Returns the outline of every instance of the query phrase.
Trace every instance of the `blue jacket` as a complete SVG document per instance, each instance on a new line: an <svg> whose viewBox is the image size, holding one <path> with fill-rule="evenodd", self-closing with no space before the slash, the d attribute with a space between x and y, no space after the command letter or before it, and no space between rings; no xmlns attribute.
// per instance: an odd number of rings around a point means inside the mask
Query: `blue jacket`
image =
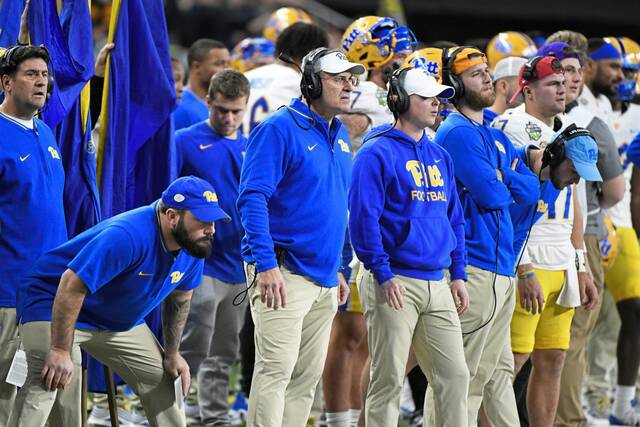
<svg viewBox="0 0 640 427"><path fill-rule="evenodd" d="M502 131L477 124L458 113L451 113L436 132L435 141L449 152L453 161L459 196L463 208L465 221L465 241L469 264L485 270L508 276L513 276L516 261L513 246L513 228L508 208L514 203L532 204L537 201L539 190L538 178L519 160L514 171L510 168L517 155L512 144ZM502 172L503 180L498 180L496 168Z"/></svg>
<svg viewBox="0 0 640 427"><path fill-rule="evenodd" d="M241 175L238 207L245 232L242 249L245 262L255 262L258 273L278 266L274 248L280 248L287 252L283 262L294 272L308 277L321 286L332 287L337 285L337 274L342 263L342 251L345 238L347 221L347 192L351 174L352 161L347 131L338 119L334 118L330 125L298 99L294 99L289 106L278 110L253 130L250 136Z"/></svg>
<svg viewBox="0 0 640 427"><path fill-rule="evenodd" d="M43 121L33 118L35 128L31 129L5 115L0 115L0 307L16 307L16 292L19 284L31 269L38 258L47 251L67 241L67 232L63 202L63 192L65 184L64 169L55 138L48 126Z"/></svg>
<svg viewBox="0 0 640 427"><path fill-rule="evenodd" d="M215 189L219 199L220 206L231 218L231 222L217 221L216 226L211 256L205 260L204 274L218 279L224 282L237 284L245 282L241 252L241 240L243 236L243 232L239 214L236 205L243 156L246 148L246 138L239 132L236 140L225 138L214 131L206 120L176 133L176 154L178 176L196 175L210 182Z"/></svg>
<svg viewBox="0 0 640 427"><path fill-rule="evenodd" d="M464 219L455 184L452 161L446 150L429 141L425 134L417 142L401 131L388 124L371 131L370 135L376 135L365 143L356 156L349 196L351 242L358 257L364 263L365 269L372 271L379 285L398 274L425 280L441 280L444 275L443 269L449 268L452 279L465 279Z"/></svg>

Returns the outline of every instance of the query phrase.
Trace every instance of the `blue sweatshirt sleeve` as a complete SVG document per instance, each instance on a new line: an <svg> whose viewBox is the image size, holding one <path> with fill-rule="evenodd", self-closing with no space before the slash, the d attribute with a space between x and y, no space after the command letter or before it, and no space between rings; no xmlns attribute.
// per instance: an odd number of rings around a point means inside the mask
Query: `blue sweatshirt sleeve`
<svg viewBox="0 0 640 427"><path fill-rule="evenodd" d="M632 162L635 166L640 168L640 133L638 133L632 141L629 146L626 155L628 160Z"/></svg>
<svg viewBox="0 0 640 427"><path fill-rule="evenodd" d="M288 155L286 148L287 142L281 133L272 123L266 123L255 128L249 139L241 173L237 205L242 224L251 253L256 262L257 271L261 272L278 267L273 242L269 229L269 215L268 202L283 177L287 161L285 157Z"/></svg>
<svg viewBox="0 0 640 427"><path fill-rule="evenodd" d="M450 130L445 138L441 139L441 144L449 153L453 161L456 178L462 186L468 190L472 198L481 208L489 210L497 210L506 208L514 201L506 184L497 178L495 161L489 158L485 144L478 131L465 126L460 126Z"/></svg>
<svg viewBox="0 0 640 427"><path fill-rule="evenodd" d="M449 157L448 162L449 182L454 183L449 188L448 201L449 199L448 212L449 220L457 241L456 247L451 253L451 265L449 269L451 280L458 280L456 279L466 280L467 276L465 270L466 265L465 246L465 227L464 214L459 199L455 181L454 167L452 161Z"/></svg>
<svg viewBox="0 0 640 427"><path fill-rule="evenodd" d="M513 162L517 157L518 161L515 170L508 167L501 169L503 173L503 181L508 188L514 201L519 204L529 204L537 201L540 190L539 182L538 178L521 159L516 150L508 139L504 137L504 143L508 148L510 155L510 162Z"/></svg>
<svg viewBox="0 0 640 427"><path fill-rule="evenodd" d="M366 269L373 273L378 283L381 284L394 277L390 267L389 255L384 250L379 222L383 211L385 198L384 164L378 156L367 152L360 152L355 158L349 195L349 226L351 242L357 256L363 263Z"/></svg>

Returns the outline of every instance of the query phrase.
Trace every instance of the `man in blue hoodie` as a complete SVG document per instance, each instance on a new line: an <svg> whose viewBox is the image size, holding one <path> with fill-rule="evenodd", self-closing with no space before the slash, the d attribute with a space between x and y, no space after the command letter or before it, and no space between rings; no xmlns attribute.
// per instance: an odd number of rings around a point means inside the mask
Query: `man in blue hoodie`
<svg viewBox="0 0 640 427"><path fill-rule="evenodd" d="M367 394L365 422L366 426L388 426L397 423L402 388L409 351L412 345L418 361L434 390L436 401L434 416L437 426L467 426L467 398L469 375L465 360L459 316L467 310L469 302L465 286L464 219L456 188L452 160L446 151L429 140L423 129L434 124L438 113L438 97L451 98L455 91L450 87L441 85L424 69L405 68L395 72L391 78L388 104L397 121L396 126L384 125L372 131L356 157L349 197L351 241L357 255L369 272L359 285L365 312L371 356L371 380ZM443 272L448 267L450 274L450 285Z"/></svg>
<svg viewBox="0 0 640 427"><path fill-rule="evenodd" d="M483 109L493 104L495 93L484 53L472 47L450 48L443 57L443 81L456 88L455 104L457 111L450 114L437 131L435 141L448 151L453 161L457 186L464 213L466 249L468 261L467 274L467 287L470 299L470 311L461 319L466 359L470 374L468 411L469 425L475 427L478 411L484 398L484 409L491 425L509 427L520 424L512 384L514 367L509 335L509 328L515 302L515 256L513 248L513 227L508 208L514 203L535 203L539 190L538 179L526 166L519 162L511 142L501 131L483 125Z"/></svg>
<svg viewBox="0 0 640 427"><path fill-rule="evenodd" d="M321 375L326 355L332 318L336 312L338 303L345 303L349 288L343 278L339 278L347 221L347 191L351 176L351 153L346 130L335 115L349 111L351 92L359 74L365 72L362 65L349 62L340 51L319 47L303 58L301 91L305 100L293 99L290 105L275 112L251 132L240 180L238 208L245 233L242 249L246 272L252 316L255 324L256 359L249 405L248 426L280 427L303 425L308 418L316 387Z"/></svg>

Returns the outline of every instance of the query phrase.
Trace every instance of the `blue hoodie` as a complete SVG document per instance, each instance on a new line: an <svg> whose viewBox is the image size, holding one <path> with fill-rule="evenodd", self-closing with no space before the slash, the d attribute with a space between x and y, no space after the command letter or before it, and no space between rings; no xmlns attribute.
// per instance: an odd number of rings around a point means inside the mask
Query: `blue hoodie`
<svg viewBox="0 0 640 427"><path fill-rule="evenodd" d="M266 119L251 132L241 173L239 197L237 203L245 233L242 248L243 259L248 263L255 262L258 273L278 266L274 247L284 249L285 253L284 264L294 272L308 277L320 286L332 287L337 285L337 273L341 269L343 244L345 239L347 222L347 191L351 176L352 160L347 131L338 119L334 118L330 125L298 99L294 99L288 107L281 108Z"/></svg>
<svg viewBox="0 0 640 427"><path fill-rule="evenodd" d="M514 203L532 204L536 202L539 194L538 178L519 159L514 170L510 166L518 156L512 144L502 131L477 124L458 113L451 113L436 132L435 141L449 152L453 161L459 196L463 208L465 221L465 241L469 264L485 270L508 276L514 276L516 257L513 246L513 228L508 208ZM496 168L502 172L503 180L497 179Z"/></svg>
<svg viewBox="0 0 640 427"><path fill-rule="evenodd" d="M443 269L449 268L452 279L465 279L464 219L455 184L452 160L446 151L428 140L425 134L417 142L401 131L388 124L372 130L369 135L378 135L367 141L356 156L349 196L350 221L349 226L352 244L359 259L363 262L366 269L371 271L380 285L397 274L425 280L440 280L444 275Z"/></svg>

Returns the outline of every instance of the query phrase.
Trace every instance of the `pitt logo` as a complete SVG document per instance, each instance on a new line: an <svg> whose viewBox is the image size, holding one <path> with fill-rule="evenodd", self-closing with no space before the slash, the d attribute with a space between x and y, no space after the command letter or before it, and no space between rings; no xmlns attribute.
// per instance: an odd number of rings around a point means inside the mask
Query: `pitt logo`
<svg viewBox="0 0 640 427"><path fill-rule="evenodd" d="M218 202L217 194L207 190L203 194L207 202Z"/></svg>
<svg viewBox="0 0 640 427"><path fill-rule="evenodd" d="M504 154L506 154L506 151L504 147L499 141L495 140L495 144L499 151L503 153Z"/></svg>
<svg viewBox="0 0 640 427"><path fill-rule="evenodd" d="M417 187L442 187L444 184L441 174L437 165L432 165L428 166L428 172L429 182L425 182L424 177L428 175L425 171L424 165L415 160L406 162L406 170L410 172Z"/></svg>
<svg viewBox="0 0 640 427"><path fill-rule="evenodd" d="M543 213L547 212L548 208L548 204L543 201L544 200L539 200L537 206L537 212Z"/></svg>
<svg viewBox="0 0 640 427"><path fill-rule="evenodd" d="M350 152L348 144L341 139L337 139L339 140L337 141L341 148L341 151L349 153Z"/></svg>
<svg viewBox="0 0 640 427"><path fill-rule="evenodd" d="M52 147L50 146L49 145L48 150L51 155L53 159L60 159L58 152Z"/></svg>
<svg viewBox="0 0 640 427"><path fill-rule="evenodd" d="M171 284L175 284L178 283L183 277L184 275L185 274L178 271L177 271L170 273L171 279Z"/></svg>
<svg viewBox="0 0 640 427"><path fill-rule="evenodd" d="M343 50L348 51L351 46L355 41L357 37L361 34L360 30L354 28L348 36L344 38L342 46Z"/></svg>

